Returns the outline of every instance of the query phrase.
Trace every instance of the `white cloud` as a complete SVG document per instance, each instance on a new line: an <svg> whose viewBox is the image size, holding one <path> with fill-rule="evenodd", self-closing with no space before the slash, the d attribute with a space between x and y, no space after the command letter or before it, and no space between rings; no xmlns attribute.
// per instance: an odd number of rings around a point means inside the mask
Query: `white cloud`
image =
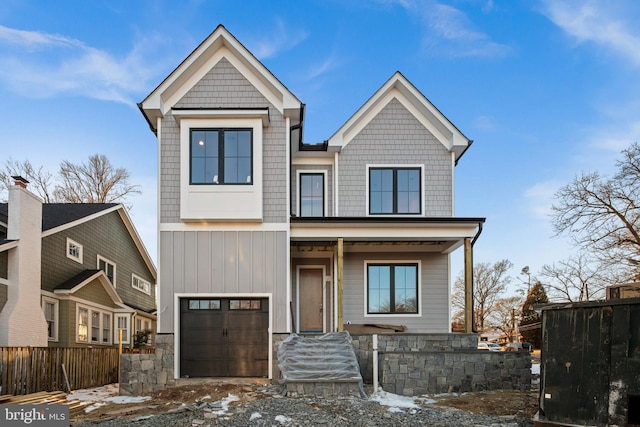
<svg viewBox="0 0 640 427"><path fill-rule="evenodd" d="M476 117L473 121L474 128L484 131L495 131L500 129L499 125L493 117L483 115Z"/></svg>
<svg viewBox="0 0 640 427"><path fill-rule="evenodd" d="M636 21L640 16L640 7L638 1L624 2L590 0L586 1L566 0L543 0L543 13L555 24L580 43L591 42L605 49L616 53L624 60L629 62L636 67L640 66L640 31Z"/></svg>
<svg viewBox="0 0 640 427"><path fill-rule="evenodd" d="M119 58L105 51L87 45L81 41L60 35L40 32L19 30L0 26L0 61L3 65L0 69L0 83L26 96L35 97L49 97L61 94L70 94L134 105L133 96L137 97L149 88L148 81L155 76L153 70L164 69L159 67L156 60L151 60L155 54L144 48L148 45L158 45L147 38L140 39L135 47L123 57Z"/></svg>
<svg viewBox="0 0 640 427"><path fill-rule="evenodd" d="M286 25L281 19L277 19L275 29L271 29L267 35L260 36L260 38L248 43L249 50L253 52L256 57L261 60L276 56L283 51L288 50L296 46L302 42L308 37L308 33L303 30L295 30L290 25Z"/></svg>
<svg viewBox="0 0 640 427"><path fill-rule="evenodd" d="M335 55L330 55L329 57L325 58L325 60L311 68L308 74L308 78L313 79L337 67L338 66L338 62L336 59Z"/></svg>
<svg viewBox="0 0 640 427"><path fill-rule="evenodd" d="M543 182L537 183L525 190L524 197L528 201L527 210L534 219L544 220L548 220L551 213L551 207L554 201L554 196L557 191L562 185L562 184L556 181L547 181Z"/></svg>

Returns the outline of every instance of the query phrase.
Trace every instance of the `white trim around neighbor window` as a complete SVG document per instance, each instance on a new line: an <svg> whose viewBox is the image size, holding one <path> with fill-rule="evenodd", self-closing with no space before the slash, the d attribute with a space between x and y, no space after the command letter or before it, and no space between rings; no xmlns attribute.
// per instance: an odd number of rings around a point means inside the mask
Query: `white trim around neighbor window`
<svg viewBox="0 0 640 427"><path fill-rule="evenodd" d="M122 329L123 331L123 337L122 344L130 344L131 328L131 320L132 316L129 314L122 314L114 313L114 324L113 333L114 335L113 340L114 344L119 344L119 330ZM120 328L120 324L119 320L123 319L126 324L124 328Z"/></svg>
<svg viewBox="0 0 640 427"><path fill-rule="evenodd" d="M364 292L364 300L363 309L364 317L369 318L375 317L388 319L390 317L422 317L422 269L420 260L408 260L406 259L384 260L369 259L364 261L364 278L363 282ZM378 313L368 314L368 264L391 264L395 265L412 264L417 264L417 313L404 314L398 313Z"/></svg>
<svg viewBox="0 0 640 427"><path fill-rule="evenodd" d="M66 254L67 258L71 259L81 264L83 263L83 246L77 242L67 237L66 242ZM78 252L75 254L71 253L73 252Z"/></svg>
<svg viewBox="0 0 640 427"><path fill-rule="evenodd" d="M150 296L150 292L151 286L150 282L137 275L134 273L132 273L132 279L131 283L133 288Z"/></svg>
<svg viewBox="0 0 640 427"><path fill-rule="evenodd" d="M327 195L328 183L327 176L328 178L328 171L319 169L320 170L297 170L296 177L297 200L296 207L298 217L301 217L301 209L302 211L301 202L301 175L312 174L323 174L323 217L329 216L328 213L328 199Z"/></svg>
<svg viewBox="0 0 640 427"><path fill-rule="evenodd" d="M114 317L114 313L100 309L87 305L76 304L75 329L75 342L93 345L111 345L112 341L111 339L112 321ZM86 333L86 340L79 339L80 333L80 311L85 311L87 315ZM94 326L92 320L92 313L98 313L98 341L92 341L92 329ZM109 316L107 337L103 336L106 329L104 323L105 315Z"/></svg>
<svg viewBox="0 0 640 427"><path fill-rule="evenodd" d="M115 289L116 285L116 280L117 276L116 272L117 272L115 263L102 256L98 254L97 257L96 268L104 271L100 266L100 261L103 261L105 264L110 265L113 267L113 277L112 284ZM105 274L109 277L108 273L105 270Z"/></svg>
<svg viewBox="0 0 640 427"><path fill-rule="evenodd" d="M55 342L59 341L58 340L59 311L59 302L58 300L42 295L42 307L45 319L48 325L49 321L51 321L53 325L52 328L52 333L50 336L48 333L48 341ZM46 307L49 304L53 306L53 319L47 318L47 314Z"/></svg>
<svg viewBox="0 0 640 427"><path fill-rule="evenodd" d="M425 216L426 207L425 204L425 181L424 164L365 164L365 208L366 216L379 217L381 216L386 217L392 216L393 217L421 217ZM420 168L420 214L371 214L369 203L370 191L369 193L370 184L369 180L371 168L386 168L390 169L399 168Z"/></svg>

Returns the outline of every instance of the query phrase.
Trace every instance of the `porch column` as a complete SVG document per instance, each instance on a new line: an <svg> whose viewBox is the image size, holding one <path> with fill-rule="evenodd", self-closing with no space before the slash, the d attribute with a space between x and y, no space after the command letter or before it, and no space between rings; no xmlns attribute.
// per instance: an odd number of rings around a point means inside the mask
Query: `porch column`
<svg viewBox="0 0 640 427"><path fill-rule="evenodd" d="M338 238L337 245L337 274L338 278L337 295L337 311L338 333L343 331L344 318L343 309L343 295L344 285L343 280L344 276L343 267L343 238Z"/></svg>
<svg viewBox="0 0 640 427"><path fill-rule="evenodd" d="M465 332L468 333L474 332L475 328L474 326L473 305L473 253L471 240L467 237L464 241L464 273L465 295L465 308L464 312L465 326Z"/></svg>

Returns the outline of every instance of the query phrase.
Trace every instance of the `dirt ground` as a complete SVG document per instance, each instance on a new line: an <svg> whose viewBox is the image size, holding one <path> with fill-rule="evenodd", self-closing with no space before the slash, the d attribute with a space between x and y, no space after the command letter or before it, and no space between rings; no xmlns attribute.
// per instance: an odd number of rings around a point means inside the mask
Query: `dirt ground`
<svg viewBox="0 0 640 427"><path fill-rule="evenodd" d="M269 398L269 394L263 392L265 386L256 384L238 384L223 382L191 385L172 388L151 394L151 399L145 402L120 404L108 403L88 413L81 411L72 415L72 422L89 421L104 421L118 417L137 417L147 415L163 413L176 409L183 405L190 405L202 400L209 402L218 401L233 393L240 400L231 404L236 405L258 399ZM538 392L502 391L467 393L459 395L437 395L428 397L436 401L435 406L450 407L478 414L499 415L516 415L528 418L532 418L537 411Z"/></svg>

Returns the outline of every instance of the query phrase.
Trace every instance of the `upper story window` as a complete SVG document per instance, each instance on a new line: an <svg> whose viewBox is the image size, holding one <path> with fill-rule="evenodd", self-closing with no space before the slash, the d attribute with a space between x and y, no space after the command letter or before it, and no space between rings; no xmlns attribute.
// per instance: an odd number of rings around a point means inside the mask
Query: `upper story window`
<svg viewBox="0 0 640 427"><path fill-rule="evenodd" d="M190 129L190 184L229 184L236 185L253 183L252 166L253 162L252 151L252 129Z"/></svg>
<svg viewBox="0 0 640 427"><path fill-rule="evenodd" d="M150 284L149 282L134 274L132 274L132 287L138 290L150 295Z"/></svg>
<svg viewBox="0 0 640 427"><path fill-rule="evenodd" d="M302 173L300 176L300 216L305 217L324 217L324 212L325 201L324 194L324 173Z"/></svg>
<svg viewBox="0 0 640 427"><path fill-rule="evenodd" d="M369 170L369 214L421 214L421 167L371 167Z"/></svg>
<svg viewBox="0 0 640 427"><path fill-rule="evenodd" d="M66 256L71 259L79 263L83 264L83 246L80 244L68 238L66 240Z"/></svg>
<svg viewBox="0 0 640 427"><path fill-rule="evenodd" d="M116 284L116 264L98 255L98 259L97 263L98 265L98 269L103 270L110 281L115 288Z"/></svg>
<svg viewBox="0 0 640 427"><path fill-rule="evenodd" d="M418 314L418 263L369 263L366 265L367 283L367 314Z"/></svg>

